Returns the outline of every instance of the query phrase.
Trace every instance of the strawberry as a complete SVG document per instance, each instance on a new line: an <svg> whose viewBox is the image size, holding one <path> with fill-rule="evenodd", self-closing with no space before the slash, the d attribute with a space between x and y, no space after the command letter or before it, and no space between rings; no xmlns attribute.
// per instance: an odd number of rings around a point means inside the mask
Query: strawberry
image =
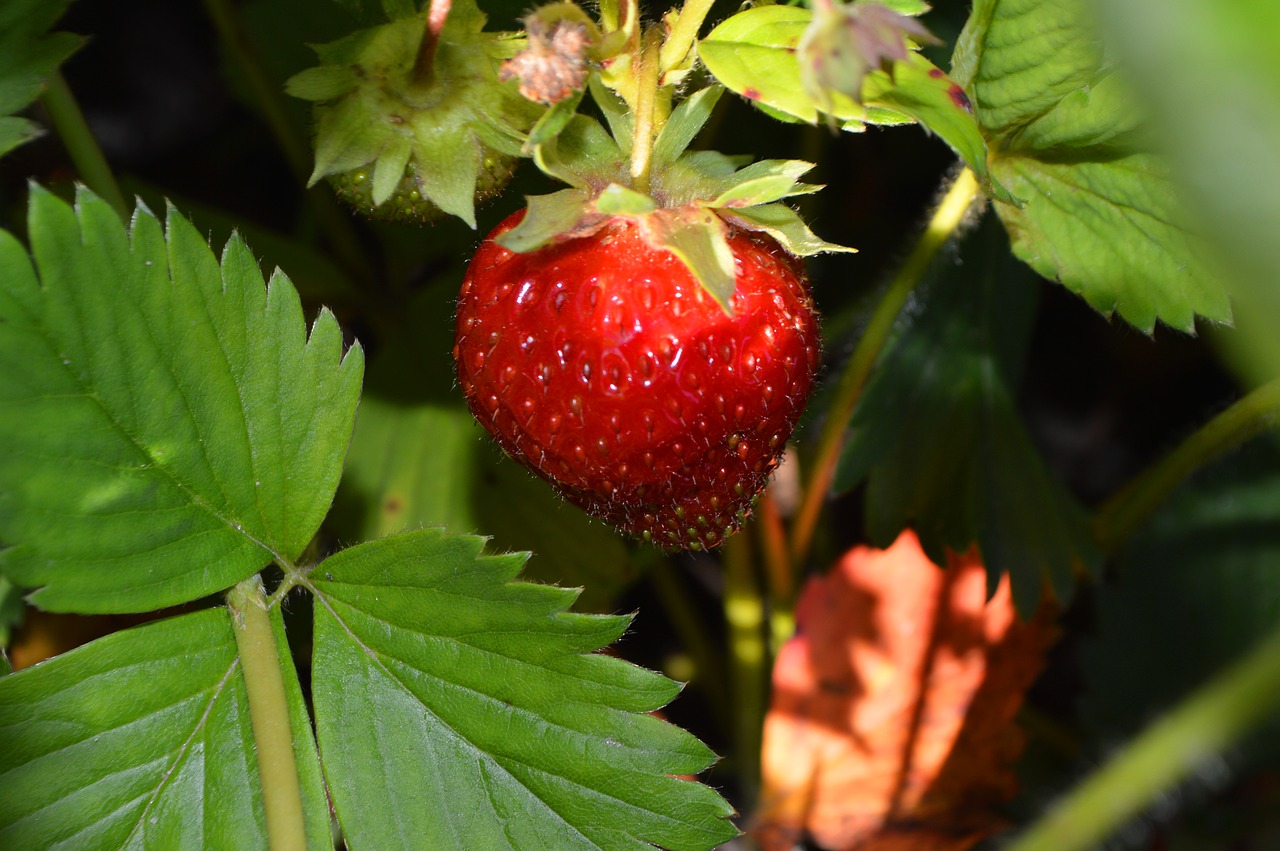
<svg viewBox="0 0 1280 851"><path fill-rule="evenodd" d="M465 275L458 308L455 356L460 383L473 413L505 450L555 487L566 499L629 534L672 548L713 548L738 529L779 458L811 391L820 354L817 320L802 266L768 234L728 225L724 236L732 253L733 289L728 305L719 304L682 259L646 238L644 217L620 215L598 217L584 233L519 254L497 242L522 220L523 210L504 220L479 247Z"/></svg>

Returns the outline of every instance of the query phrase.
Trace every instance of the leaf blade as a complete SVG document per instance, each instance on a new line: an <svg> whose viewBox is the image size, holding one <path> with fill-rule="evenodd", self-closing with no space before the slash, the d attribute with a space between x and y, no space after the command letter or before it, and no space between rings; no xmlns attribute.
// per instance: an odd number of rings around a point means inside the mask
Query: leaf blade
<svg viewBox="0 0 1280 851"><path fill-rule="evenodd" d="M591 652L620 635L627 618L564 614L574 591L510 582L524 561L520 556L480 556L481 540L425 530L346 550L322 564L315 577L317 595L315 684L317 731L339 817L354 846L382 847L403 832L451 847L457 842L497 848L552 842L553 847L636 848L644 841L676 847L709 847L733 835L726 804L707 788L670 778L667 774L700 770L714 757L689 735L643 713L673 698L676 688L665 678ZM374 817L358 802L373 799L386 803ZM440 772L434 779L419 776L423 765ZM523 812L518 824L503 817L508 811ZM359 707L378 706L373 716Z"/></svg>
<svg viewBox="0 0 1280 851"><path fill-rule="evenodd" d="M150 211L138 210L129 235L106 203L83 191L75 210L38 188L31 201L32 262L12 237L0 238L0 317L0 361L7 365L0 383L0 433L11 450L0 463L0 561L0 570L22 586L42 586L33 597L46 609L89 612L144 611L197 598L235 583L275 558L296 559L319 526L334 491L353 416L364 360L358 346L343 357L341 333L330 313L322 312L307 337L296 292L282 275L265 288L256 262L238 237L231 238L220 264L193 226L171 210L167 237Z"/></svg>

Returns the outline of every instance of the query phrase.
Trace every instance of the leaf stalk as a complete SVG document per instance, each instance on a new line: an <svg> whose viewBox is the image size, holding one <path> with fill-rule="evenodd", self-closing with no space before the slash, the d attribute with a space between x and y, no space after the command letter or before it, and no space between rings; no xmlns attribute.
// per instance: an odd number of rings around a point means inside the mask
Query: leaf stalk
<svg viewBox="0 0 1280 851"><path fill-rule="evenodd" d="M62 141L81 179L96 194L104 200L127 222L129 217L129 207L112 171L85 118L74 95L60 71L55 71L50 77L41 99L56 133Z"/></svg>
<svg viewBox="0 0 1280 851"><path fill-rule="evenodd" d="M1280 704L1280 630L1275 631L1240 660L1157 721L1022 834L1006 851L1069 851L1099 847L1110 834L1136 816L1166 790L1219 758L1217 754L1273 715Z"/></svg>
<svg viewBox="0 0 1280 851"><path fill-rule="evenodd" d="M792 564L803 564L809 554L817 521L832 483L850 418L874 365L889 339L897 317L910 294L924 277L938 252L957 232L980 194L979 182L971 169L963 168L952 182L879 303L843 372L819 439L810 483L806 489L792 529L791 542Z"/></svg>
<svg viewBox="0 0 1280 851"><path fill-rule="evenodd" d="M260 776L269 847L274 851L305 851L306 838L302 798L295 757L293 737L279 651L268 613L269 606L260 577L256 574L233 587L226 597L232 613L232 622L246 687Z"/></svg>
<svg viewBox="0 0 1280 851"><path fill-rule="evenodd" d="M1097 511L1094 518L1095 538L1104 552L1112 551L1121 544L1197 469L1274 425L1280 408L1280 379L1276 379L1253 391L1217 415L1109 498Z"/></svg>
<svg viewBox="0 0 1280 851"><path fill-rule="evenodd" d="M673 26L660 51L659 64L660 73L664 73L679 65L692 49L702 25L714 4L714 0L686 0Z"/></svg>

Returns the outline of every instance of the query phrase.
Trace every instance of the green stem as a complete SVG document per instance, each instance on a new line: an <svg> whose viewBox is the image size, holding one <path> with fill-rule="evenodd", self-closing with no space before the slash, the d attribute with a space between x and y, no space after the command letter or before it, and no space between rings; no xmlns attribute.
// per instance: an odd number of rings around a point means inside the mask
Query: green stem
<svg viewBox="0 0 1280 851"><path fill-rule="evenodd" d="M734 753L740 762L738 774L746 801L752 801L758 791L764 714L770 667L765 636L765 607L760 588L753 571L748 537L740 534L727 539L723 548L725 572L724 605L730 653L730 688L732 697Z"/></svg>
<svg viewBox="0 0 1280 851"><path fill-rule="evenodd" d="M280 649L276 645L263 587L259 577L255 575L232 588L227 597L245 681L261 783L269 847L274 851L289 851L306 848L305 822L288 705L281 667Z"/></svg>
<svg viewBox="0 0 1280 851"><path fill-rule="evenodd" d="M306 185L311 169L311 151L309 143L291 118L281 87L270 78L257 52L239 23L227 0L205 0L206 10L228 55L245 79L253 102L297 180ZM350 272L361 273L365 271L364 254L349 222L338 206L331 193L321 187L312 189L308 194L319 225L335 255Z"/></svg>
<svg viewBox="0 0 1280 851"><path fill-rule="evenodd" d="M1273 717L1280 704L1280 631L1274 632L1246 656L1157 721L1045 815L1012 844L1005 847L1005 851L1067 851L1099 847L1107 837L1137 815L1163 793L1189 776L1261 723Z"/></svg>
<svg viewBox="0 0 1280 851"><path fill-rule="evenodd" d="M413 80L420 86L429 86L434 75L434 61L441 35L451 8L451 0L431 0L422 38L412 74Z"/></svg>
<svg viewBox="0 0 1280 851"><path fill-rule="evenodd" d="M127 221L129 216L129 208L112 171L88 125L73 94L60 71L55 71L50 77L41 99L56 133L62 141L82 181Z"/></svg>
<svg viewBox="0 0 1280 851"><path fill-rule="evenodd" d="M843 373L821 434L814 462L812 479L806 489L792 529L791 542L792 564L803 564L808 555L817 521L833 479L848 422L863 388L879 355L889 338L898 315L910 294L923 278L937 253L957 231L979 194L979 183L971 170L964 167L950 186L875 310Z"/></svg>
<svg viewBox="0 0 1280 851"><path fill-rule="evenodd" d="M650 190L651 162L653 143L657 133L657 95L659 66L658 57L661 44L660 31L655 27L644 33L642 50L637 59L637 93L633 111L634 119L634 130L630 173L634 190L647 195Z"/></svg>
<svg viewBox="0 0 1280 851"><path fill-rule="evenodd" d="M1125 541L1184 480L1207 462L1240 445L1274 424L1280 405L1280 380L1275 380L1253 391L1216 416L1111 497L1098 509L1094 519L1095 535L1104 551L1110 551Z"/></svg>
<svg viewBox="0 0 1280 851"><path fill-rule="evenodd" d="M714 0L686 0L660 52L659 61L659 73L663 74L682 63L692 48L704 21L714 4Z"/></svg>

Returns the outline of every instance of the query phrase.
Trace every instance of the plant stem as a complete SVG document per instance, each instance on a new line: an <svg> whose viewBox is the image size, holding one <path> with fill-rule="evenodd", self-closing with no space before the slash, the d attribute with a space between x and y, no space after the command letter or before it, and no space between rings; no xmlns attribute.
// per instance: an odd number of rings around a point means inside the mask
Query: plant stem
<svg viewBox="0 0 1280 851"><path fill-rule="evenodd" d="M632 189L643 194L648 194L650 190L651 158L654 139L659 128L656 120L657 110L657 96L661 34L656 26L643 33L642 49L637 59L636 75L638 81L636 99L633 110L634 118L634 130L630 173L632 180Z"/></svg>
<svg viewBox="0 0 1280 851"><path fill-rule="evenodd" d="M280 651L276 645L263 587L257 574L232 588L227 597L246 688L261 782L268 841L272 851L306 849L305 822L288 705L281 667Z"/></svg>
<svg viewBox="0 0 1280 851"><path fill-rule="evenodd" d="M821 434L814 462L813 473L792 527L791 544L792 564L803 564L808 555L815 527L833 478L847 426L861 392L879 355L889 338L895 321L908 296L924 276L937 253L959 228L979 194L979 183L970 168L963 168L948 189L876 308L843 373Z"/></svg>
<svg viewBox="0 0 1280 851"><path fill-rule="evenodd" d="M420 86L430 85L434 75L434 61L440 38L451 8L451 0L431 0L426 23L411 78Z"/></svg>
<svg viewBox="0 0 1280 851"><path fill-rule="evenodd" d="M1183 481L1201 466L1240 445L1274 424L1280 405L1280 379L1268 383L1250 393L1216 416L1108 499L1097 511L1094 518L1095 537L1104 551L1111 551L1126 540Z"/></svg>
<svg viewBox="0 0 1280 851"><path fill-rule="evenodd" d="M769 624L770 650L775 653L784 641L791 637L795 628L794 613L795 579L786 540L782 517L777 502L767 488L759 500L755 516L769 589Z"/></svg>
<svg viewBox="0 0 1280 851"><path fill-rule="evenodd" d="M62 141L82 181L94 192L105 201L127 222L129 215L129 208L112 171L91 131L73 94L60 71L53 71L41 99L56 133Z"/></svg>
<svg viewBox="0 0 1280 851"><path fill-rule="evenodd" d="M730 687L732 699L734 752L740 764L738 773L746 801L753 800L758 790L764 714L770 666L764 632L765 608L759 585L753 572L748 536L736 535L726 541L723 549L725 570L724 606L730 653Z"/></svg>
<svg viewBox="0 0 1280 851"><path fill-rule="evenodd" d="M659 62L659 73L665 73L680 64L691 50L706 17L714 4L714 0L686 0L667 39L661 48Z"/></svg>
<svg viewBox="0 0 1280 851"><path fill-rule="evenodd" d="M1280 704L1280 631L1275 631L1248 654L1161 718L1060 802L1012 844L1005 847L1005 851L1067 851L1099 847L1105 838L1138 814L1160 794L1218 758L1218 754L1263 721L1270 719Z"/></svg>

